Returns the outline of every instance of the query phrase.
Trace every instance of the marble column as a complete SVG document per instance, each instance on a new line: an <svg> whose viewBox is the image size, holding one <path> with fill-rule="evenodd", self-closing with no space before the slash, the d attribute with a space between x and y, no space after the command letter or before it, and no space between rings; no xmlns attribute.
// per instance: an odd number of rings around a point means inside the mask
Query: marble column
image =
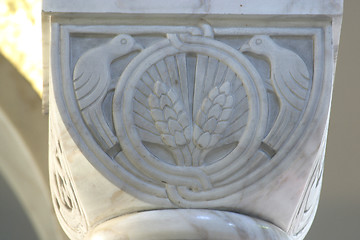
<svg viewBox="0 0 360 240"><path fill-rule="evenodd" d="M104 1L86 0L43 0L43 20L45 68L45 105L49 105L50 131L50 182L54 207L63 229L71 239L230 239L303 239L309 229L315 215L320 193L334 73L340 34L343 4L342 0L267 1L263 0L243 1L221 0L110 0Z"/></svg>

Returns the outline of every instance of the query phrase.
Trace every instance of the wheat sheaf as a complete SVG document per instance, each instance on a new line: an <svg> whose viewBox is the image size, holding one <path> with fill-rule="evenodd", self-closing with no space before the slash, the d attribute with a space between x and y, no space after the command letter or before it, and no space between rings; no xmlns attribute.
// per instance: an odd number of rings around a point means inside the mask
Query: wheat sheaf
<svg viewBox="0 0 360 240"><path fill-rule="evenodd" d="M154 83L153 92L149 95L148 100L151 115L154 121L156 129L159 131L162 141L171 151L178 165L187 165L198 166L202 164L207 154L221 139L224 131L228 127L230 118L232 113L233 103L233 98L231 94L231 85L229 81L225 82L220 86L214 86L203 100L201 106L196 115L194 124L190 123L188 114L185 110L184 105L181 99L172 88L168 88L164 83L158 81Z"/></svg>

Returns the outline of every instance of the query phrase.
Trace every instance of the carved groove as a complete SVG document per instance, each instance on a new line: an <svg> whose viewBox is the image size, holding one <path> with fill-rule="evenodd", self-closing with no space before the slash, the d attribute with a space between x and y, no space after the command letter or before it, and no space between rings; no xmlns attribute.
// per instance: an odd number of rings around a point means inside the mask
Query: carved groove
<svg viewBox="0 0 360 240"><path fill-rule="evenodd" d="M61 143L59 140L54 140L57 138L52 131L49 137L52 137L52 142L54 143L53 158L50 159L50 178L53 202L55 207L55 211L59 220L63 227L66 232L75 239L83 239L88 230L88 226L85 214L78 200L76 193L76 189L70 171L67 166L65 154L62 150Z"/></svg>

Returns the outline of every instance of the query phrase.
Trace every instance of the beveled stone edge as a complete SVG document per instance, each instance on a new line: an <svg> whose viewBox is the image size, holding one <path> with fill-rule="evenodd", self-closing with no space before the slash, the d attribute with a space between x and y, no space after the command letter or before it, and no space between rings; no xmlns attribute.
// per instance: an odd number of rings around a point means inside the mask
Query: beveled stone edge
<svg viewBox="0 0 360 240"><path fill-rule="evenodd" d="M102 239L107 240L125 239L136 240L148 239L169 240L179 239L179 235L184 240L200 239L215 240L221 239L226 240L251 240L255 239L260 240L289 240L292 238L283 231L271 223L248 216L231 212L210 210L184 209L177 209L175 210L160 210L141 212L117 217L102 223L96 227L87 235L85 239L90 240Z"/></svg>
<svg viewBox="0 0 360 240"><path fill-rule="evenodd" d="M204 1L184 0L180 1L174 0L163 1L157 0L147 1L149 0L135 0L129 1L107 0L105 4L95 0L82 1L80 0L43 0L43 10L46 12L58 12L107 13L148 13L157 14L166 13L173 14L177 13L192 14L240 14L242 15L255 14L292 15L306 15L311 14L316 15L320 14L329 15L341 15L343 7L343 0L313 0L291 1L293 2L278 0L271 1L257 0L248 1L218 0L208 0Z"/></svg>

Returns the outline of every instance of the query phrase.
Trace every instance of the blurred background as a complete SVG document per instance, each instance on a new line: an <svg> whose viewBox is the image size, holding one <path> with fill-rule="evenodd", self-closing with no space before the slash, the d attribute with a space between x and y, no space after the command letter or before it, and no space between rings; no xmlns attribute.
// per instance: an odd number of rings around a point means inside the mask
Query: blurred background
<svg viewBox="0 0 360 240"><path fill-rule="evenodd" d="M41 0L0 0L0 240L25 239L29 240L42 239L66 239L56 221L50 203L47 166L47 142L48 117L41 114L41 95L42 89L41 64L41 33L40 22ZM360 0L346 0L345 5L342 29L334 89L325 165L323 187L317 215L306 240L315 240L360 239L358 231L360 227L360 161L359 154L360 147L360 76L358 72L360 68Z"/></svg>

